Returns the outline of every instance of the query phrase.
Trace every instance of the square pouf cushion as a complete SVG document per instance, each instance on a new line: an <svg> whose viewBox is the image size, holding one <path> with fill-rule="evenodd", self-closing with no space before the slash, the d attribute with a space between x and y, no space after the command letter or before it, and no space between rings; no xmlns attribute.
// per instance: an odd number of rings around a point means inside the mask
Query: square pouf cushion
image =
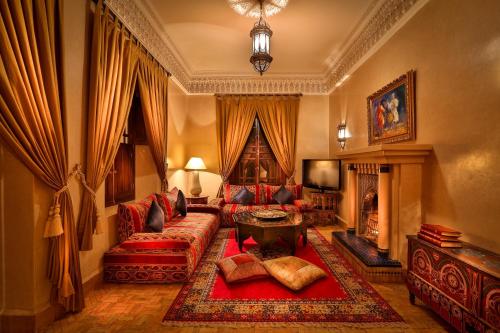
<svg viewBox="0 0 500 333"><path fill-rule="evenodd" d="M217 265L221 271L224 276L227 283L262 278L270 276L258 258L251 254L243 253L245 254L239 254L219 260L217 263Z"/></svg>
<svg viewBox="0 0 500 333"><path fill-rule="evenodd" d="M269 273L281 283L287 287L295 291L298 291L317 280L327 276L326 272L315 265L297 257L290 256L274 259L265 261L262 263Z"/></svg>

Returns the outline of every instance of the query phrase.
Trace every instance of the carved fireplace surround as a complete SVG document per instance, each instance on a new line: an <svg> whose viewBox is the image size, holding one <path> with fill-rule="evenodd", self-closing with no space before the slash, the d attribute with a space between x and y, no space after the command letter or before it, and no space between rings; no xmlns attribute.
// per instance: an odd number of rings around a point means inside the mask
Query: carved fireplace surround
<svg viewBox="0 0 500 333"><path fill-rule="evenodd" d="M383 144L364 148L351 150L338 153L337 156L347 164L347 188L348 210L347 227L349 232L360 234L359 224L361 219L360 209L364 193L357 193L361 190L358 183L363 175L376 175L378 179L376 192L378 209L376 209L378 216L374 214L375 218L378 219L376 243L379 253L386 255L392 259L400 261L405 268L407 251L406 234L417 234L421 224L423 165L426 157L432 152L432 145L412 144Z"/></svg>

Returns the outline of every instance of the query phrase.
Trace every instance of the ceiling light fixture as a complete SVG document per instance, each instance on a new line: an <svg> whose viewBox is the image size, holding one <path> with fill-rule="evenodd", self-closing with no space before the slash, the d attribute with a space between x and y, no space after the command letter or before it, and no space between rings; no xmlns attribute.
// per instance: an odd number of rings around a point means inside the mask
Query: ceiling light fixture
<svg viewBox="0 0 500 333"><path fill-rule="evenodd" d="M250 62L254 65L255 70L259 72L261 76L269 67L273 59L270 53L270 40L273 33L272 32L269 26L265 21L263 17L263 4L262 0L260 2L260 8L261 14L258 22L256 22L253 28L250 33L250 37L252 38L252 55L250 58Z"/></svg>
<svg viewBox="0 0 500 333"><path fill-rule="evenodd" d="M255 0L227 0L232 9L241 15L250 17L255 18L259 18L263 13L265 17L269 17L278 13L287 6L289 0L261 0L263 1Z"/></svg>

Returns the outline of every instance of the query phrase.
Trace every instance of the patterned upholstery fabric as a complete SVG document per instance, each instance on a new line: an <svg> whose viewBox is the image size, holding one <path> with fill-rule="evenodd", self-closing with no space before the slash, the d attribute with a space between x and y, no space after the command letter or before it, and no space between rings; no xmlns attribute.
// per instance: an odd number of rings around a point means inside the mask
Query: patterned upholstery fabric
<svg viewBox="0 0 500 333"><path fill-rule="evenodd" d="M162 233L135 233L129 236L128 240L114 247L104 254L104 281L127 283L159 283L187 281L199 262L205 250L219 227L219 215L204 213L189 212L186 217L180 216L175 217L164 229Z"/></svg>
<svg viewBox="0 0 500 333"><path fill-rule="evenodd" d="M246 187L249 191L255 195L255 199L254 204L258 205L265 203L265 199L263 191L263 185L238 185L224 184L224 201L227 203L238 203L235 201L235 197L242 189Z"/></svg>
<svg viewBox="0 0 500 333"><path fill-rule="evenodd" d="M137 232L143 232L145 223L147 218L149 209L153 200L157 200L155 195L153 193L141 201L135 203L129 204L119 204L118 207L118 237L120 242L127 240L131 235Z"/></svg>
<svg viewBox="0 0 500 333"><path fill-rule="evenodd" d="M286 204L288 205L281 205L277 204L271 205L247 205L249 206L238 204L225 204L221 212L222 216L222 221L221 223L223 227L233 227L235 226L233 218L232 218L234 214L245 212L249 212L261 210L274 209L286 211L291 212L300 212L299 208L294 205Z"/></svg>
<svg viewBox="0 0 500 333"><path fill-rule="evenodd" d="M275 185L264 185L263 188L264 192L265 202L268 204L276 204L277 202L273 199L273 195L280 190L281 186L282 185L273 186ZM302 184L298 184L296 185L284 185L285 189L293 194L293 199L291 200L297 200L302 199Z"/></svg>
<svg viewBox="0 0 500 333"><path fill-rule="evenodd" d="M165 215L165 224L167 223L181 213L177 209L177 203L179 191L176 187L169 192L156 193L155 195L159 204L163 211Z"/></svg>

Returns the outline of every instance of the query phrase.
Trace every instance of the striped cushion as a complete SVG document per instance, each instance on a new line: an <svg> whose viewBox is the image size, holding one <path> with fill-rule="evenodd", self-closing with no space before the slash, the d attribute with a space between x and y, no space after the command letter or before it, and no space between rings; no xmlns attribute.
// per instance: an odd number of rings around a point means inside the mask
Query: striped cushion
<svg viewBox="0 0 500 333"><path fill-rule="evenodd" d="M135 203L127 204L118 204L118 233L119 241L122 242L128 239L131 235L135 233L144 231L144 227L152 201L157 200L155 195L153 193L141 201Z"/></svg>
<svg viewBox="0 0 500 333"><path fill-rule="evenodd" d="M165 223L172 221L173 218L181 213L177 210L177 203L179 191L175 186L171 191L168 192L156 193L157 200L165 215Z"/></svg>
<svg viewBox="0 0 500 333"><path fill-rule="evenodd" d="M235 196L245 187L251 192L255 195L254 202L257 205L265 203L265 199L264 194L262 190L262 185L233 185L225 183L224 186L224 199L225 203L239 203L235 200Z"/></svg>

